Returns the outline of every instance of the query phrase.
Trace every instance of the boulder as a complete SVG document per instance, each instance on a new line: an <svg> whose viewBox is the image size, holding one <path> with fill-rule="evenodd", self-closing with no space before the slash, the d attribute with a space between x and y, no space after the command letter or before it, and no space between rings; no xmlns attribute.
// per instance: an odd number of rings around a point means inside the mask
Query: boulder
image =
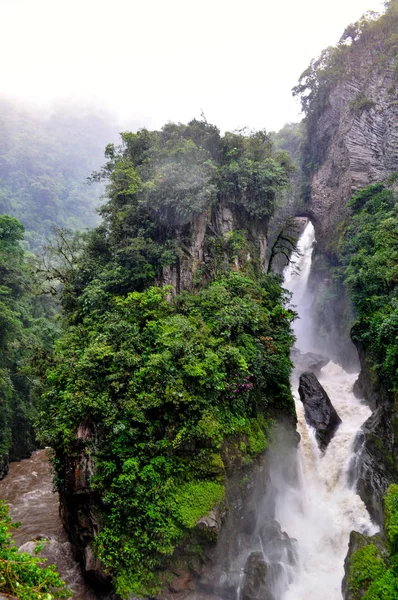
<svg viewBox="0 0 398 600"><path fill-rule="evenodd" d="M327 394L314 374L307 372L300 375L299 390L300 399L303 403L305 412L305 416L307 423L315 429L317 442L321 450L324 451L333 437L337 429L341 423L341 420L333 406Z"/></svg>
<svg viewBox="0 0 398 600"><path fill-rule="evenodd" d="M271 592L267 577L268 571L268 567L261 552L252 552L247 559L244 570L244 576L242 588L242 600L275 600Z"/></svg>
<svg viewBox="0 0 398 600"><path fill-rule="evenodd" d="M315 375L319 375L320 371L330 360L330 359L322 355L311 352L303 353L297 348L295 346L291 351L291 359L295 366L295 371L299 373L308 372L314 373Z"/></svg>
<svg viewBox="0 0 398 600"><path fill-rule="evenodd" d="M264 523L259 532L263 550L269 567L274 563L283 564L286 566L296 566L298 559L297 542L294 538L290 538L288 534L282 531L278 522L272 519L270 519Z"/></svg>

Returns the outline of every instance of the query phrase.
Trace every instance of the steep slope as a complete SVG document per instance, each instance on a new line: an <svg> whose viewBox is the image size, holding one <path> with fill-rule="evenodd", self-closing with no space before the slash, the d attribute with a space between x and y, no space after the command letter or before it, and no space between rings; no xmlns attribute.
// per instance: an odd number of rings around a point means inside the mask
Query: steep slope
<svg viewBox="0 0 398 600"><path fill-rule="evenodd" d="M398 46L396 32L398 24L398 6L395 0L389 3L386 13L379 18L372 14L366 15L357 23L347 28L337 47L327 49L302 75L294 92L302 98L303 109L306 113L307 143L304 154L304 167L309 178L310 192L307 205L316 225L318 247L332 257L336 256L338 240L336 233L347 214L346 205L353 192L373 182L381 181L398 168L398 66L396 57Z"/></svg>

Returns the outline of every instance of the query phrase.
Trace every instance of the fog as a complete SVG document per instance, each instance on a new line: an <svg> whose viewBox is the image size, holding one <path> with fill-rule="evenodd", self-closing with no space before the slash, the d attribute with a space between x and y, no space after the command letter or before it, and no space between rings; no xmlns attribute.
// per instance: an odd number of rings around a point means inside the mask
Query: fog
<svg viewBox="0 0 398 600"><path fill-rule="evenodd" d="M207 119L224 130L245 127L277 130L286 122L299 120L299 104L291 97L291 89L312 58L317 57L323 48L336 43L347 25L356 20L367 10L382 11L382 0L336 0L332 3L322 3L316 0L270 2L266 0L200 0L145 0L115 0L111 3L100 0L0 0L1 36L0 40L2 93L46 108L55 100L87 102L113 112L122 123L159 128L168 120L187 121L204 113Z"/></svg>

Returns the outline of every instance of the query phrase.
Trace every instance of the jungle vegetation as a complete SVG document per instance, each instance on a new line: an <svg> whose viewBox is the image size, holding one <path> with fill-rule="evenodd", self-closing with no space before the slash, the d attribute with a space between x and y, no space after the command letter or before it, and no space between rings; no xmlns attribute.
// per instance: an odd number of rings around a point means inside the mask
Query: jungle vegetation
<svg viewBox="0 0 398 600"><path fill-rule="evenodd" d="M103 526L96 539L96 552L114 579L117 592L124 597L130 593L153 594L157 590L177 547L191 538L198 520L223 499L226 473L234 466L247 464L265 449L274 415L295 413L289 385L292 311L287 310L280 277L262 272L257 248L249 236L250 223L267 223L289 182L292 167L286 152L275 152L266 132L224 134L206 122L194 120L187 125L168 124L160 131L123 132L121 146L107 145L107 164L92 177L107 180L107 202L101 207L102 223L78 243L73 260L60 262L64 283L61 299L65 326L52 354L45 362L38 424L41 438L55 450L54 465L61 494L64 484L66 459L80 424L95 432L86 449L95 466L91 483ZM178 269L188 255L198 218L207 217L204 261L192 263L190 280L176 289L163 284L165 269ZM227 231L217 230L217 210L227 205L241 227Z"/></svg>

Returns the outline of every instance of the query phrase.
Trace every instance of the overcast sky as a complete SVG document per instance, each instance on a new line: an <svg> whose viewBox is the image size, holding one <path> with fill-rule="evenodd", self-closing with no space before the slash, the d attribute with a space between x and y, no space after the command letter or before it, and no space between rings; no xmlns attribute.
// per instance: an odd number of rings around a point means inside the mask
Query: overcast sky
<svg viewBox="0 0 398 600"><path fill-rule="evenodd" d="M0 84L2 93L45 105L58 98L90 100L115 112L122 122L159 128L168 120L185 122L200 115L203 110L207 119L221 128L231 130L245 126L258 129L277 130L286 122L300 120L298 102L291 97L291 89L312 58L317 57L323 48L336 43L348 24L356 20L367 10L382 11L384 2L378 0L250 0L0 0Z"/></svg>

